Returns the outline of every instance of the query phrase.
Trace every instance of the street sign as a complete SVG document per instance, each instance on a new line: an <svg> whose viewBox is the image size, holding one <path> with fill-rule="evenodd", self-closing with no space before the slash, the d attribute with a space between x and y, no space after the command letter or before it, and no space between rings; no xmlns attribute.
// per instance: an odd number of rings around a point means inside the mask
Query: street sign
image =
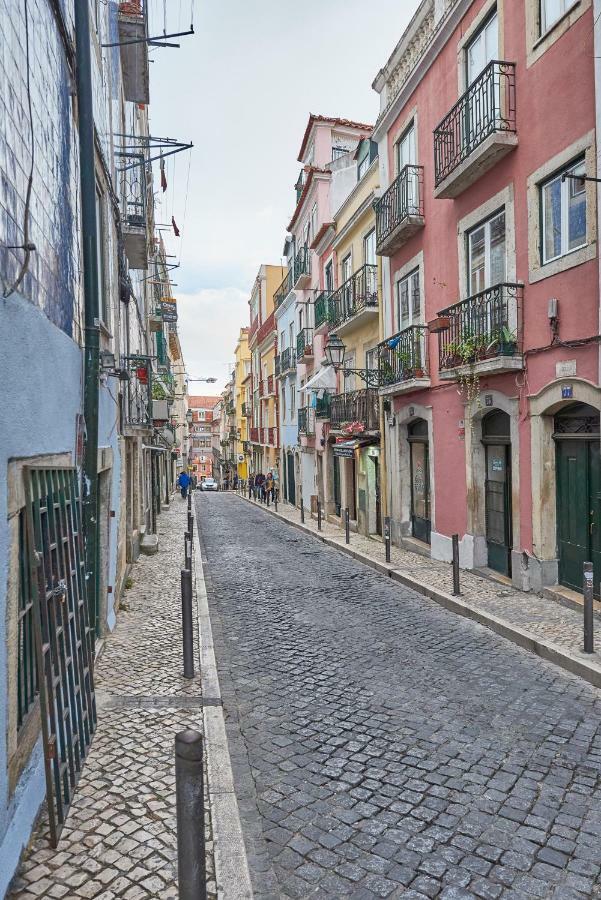
<svg viewBox="0 0 601 900"><path fill-rule="evenodd" d="M175 301L168 301L162 300L160 305L163 321L172 323L178 321L177 306Z"/></svg>

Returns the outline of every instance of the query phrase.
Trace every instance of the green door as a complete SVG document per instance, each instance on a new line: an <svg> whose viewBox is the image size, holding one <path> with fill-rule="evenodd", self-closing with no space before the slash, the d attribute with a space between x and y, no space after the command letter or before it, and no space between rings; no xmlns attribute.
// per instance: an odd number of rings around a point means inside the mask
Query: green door
<svg viewBox="0 0 601 900"><path fill-rule="evenodd" d="M569 408L555 419L557 482L557 536L559 563L559 582L578 591L582 591L583 573L583 562L593 561L595 596L599 597L599 584L601 577L601 466L599 426L599 413L591 408L579 403Z"/></svg>
<svg viewBox="0 0 601 900"><path fill-rule="evenodd" d="M510 416L501 410L493 410L484 417L482 424L482 441L485 446L486 467L485 490L485 508L486 536L489 568L511 577L512 524Z"/></svg>

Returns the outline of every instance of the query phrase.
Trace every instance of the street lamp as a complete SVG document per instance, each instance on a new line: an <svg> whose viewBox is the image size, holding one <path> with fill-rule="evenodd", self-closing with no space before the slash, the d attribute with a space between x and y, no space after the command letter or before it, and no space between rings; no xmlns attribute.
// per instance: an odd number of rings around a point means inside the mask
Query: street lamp
<svg viewBox="0 0 601 900"><path fill-rule="evenodd" d="M333 367L335 371L342 371L344 376L355 375L359 377L370 387L379 387L379 373L377 369L352 369L345 366L344 362L346 354L346 346L337 334L333 333L329 337L325 345L324 349L326 364Z"/></svg>

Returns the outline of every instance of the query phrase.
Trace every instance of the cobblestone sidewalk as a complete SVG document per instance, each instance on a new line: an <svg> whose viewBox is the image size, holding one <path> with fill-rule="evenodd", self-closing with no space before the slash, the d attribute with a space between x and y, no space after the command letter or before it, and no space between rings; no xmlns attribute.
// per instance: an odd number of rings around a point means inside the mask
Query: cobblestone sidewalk
<svg viewBox="0 0 601 900"><path fill-rule="evenodd" d="M492 615L572 653L580 653L582 648L583 630L582 612L556 601L530 593L526 593L465 570L461 570L461 600L473 608ZM437 590L452 594L452 569L450 564L429 558L413 551L392 546L390 567ZM385 559L383 542L351 532L351 545L353 549L382 563ZM323 521L322 526L322 535L342 546L345 542L344 530L334 523ZM285 502L278 504L278 513L291 522L300 523L300 510ZM305 510L305 526L317 534L317 521ZM601 629L601 615L595 613L596 629ZM598 652L591 658L597 662L601 661ZM275 511L272 504L268 511Z"/></svg>
<svg viewBox="0 0 601 900"><path fill-rule="evenodd" d="M29 898L95 898L99 900L140 900L177 898L177 860L173 750L175 733L189 726L202 731L202 701L200 677L185 682L181 674L180 571L183 561L183 538L187 506L176 495L169 508L159 516L159 554L140 558L131 571L133 586L124 593L116 631L108 637L95 671L98 712L98 728L57 850L50 849L44 812L8 896L13 900ZM210 812L206 798L208 896L216 898Z"/></svg>

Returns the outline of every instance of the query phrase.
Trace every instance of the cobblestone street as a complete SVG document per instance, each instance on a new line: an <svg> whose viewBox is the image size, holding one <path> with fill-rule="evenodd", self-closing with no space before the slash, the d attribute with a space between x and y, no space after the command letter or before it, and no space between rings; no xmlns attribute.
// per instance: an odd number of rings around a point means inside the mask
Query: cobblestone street
<svg viewBox="0 0 601 900"><path fill-rule="evenodd" d="M177 732L189 727L202 731L202 700L196 646L197 674L193 681L184 681L181 670L181 629L180 572L183 562L183 540L187 505L176 494L169 508L159 516L159 553L151 557L141 557L132 569L132 587L124 593L116 631L108 637L95 671L99 724L57 851L50 849L44 812L9 896L14 900L29 898L96 898L100 900L137 900L177 898L177 861L175 819L174 738ZM206 803L208 888L210 897L215 897L209 808Z"/></svg>
<svg viewBox="0 0 601 900"><path fill-rule="evenodd" d="M256 897L445 898L589 898L601 895L601 695L595 688L522 650L483 627L454 614L238 498L224 494L199 496L197 505L214 639L238 802Z"/></svg>

